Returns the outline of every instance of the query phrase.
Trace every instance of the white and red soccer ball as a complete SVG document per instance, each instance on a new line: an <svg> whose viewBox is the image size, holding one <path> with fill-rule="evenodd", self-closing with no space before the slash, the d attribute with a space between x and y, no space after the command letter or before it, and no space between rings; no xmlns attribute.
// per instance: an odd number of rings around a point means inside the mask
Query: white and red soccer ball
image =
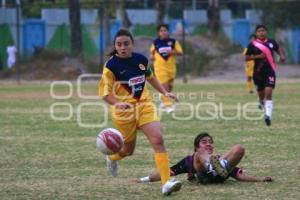
<svg viewBox="0 0 300 200"><path fill-rule="evenodd" d="M108 128L103 130L97 135L96 144L97 149L99 149L102 153L106 155L110 155L116 153L120 151L123 145L124 141L122 134L117 130L112 128Z"/></svg>

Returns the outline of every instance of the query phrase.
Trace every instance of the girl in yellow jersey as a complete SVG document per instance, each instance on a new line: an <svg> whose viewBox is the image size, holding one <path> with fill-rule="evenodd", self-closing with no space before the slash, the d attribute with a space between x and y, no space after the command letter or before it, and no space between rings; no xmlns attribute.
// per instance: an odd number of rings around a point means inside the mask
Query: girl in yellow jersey
<svg viewBox="0 0 300 200"><path fill-rule="evenodd" d="M116 35L114 41L114 51L109 55L111 56L104 66L103 70L102 77L99 83L99 94L111 107L112 119L115 126L122 134L125 140L122 149L117 153L106 158L108 170L116 177L119 173L117 161L133 154L136 143L136 133L139 128L145 135L154 149L156 166L161 176L162 192L165 196L180 189L182 184L178 181L170 180L170 171L168 154L164 145L160 123L151 97L145 83L147 81L157 90L165 96L177 100L176 96L166 91L153 74L150 67L148 67L148 61L146 57L140 54L133 52L133 38L130 32L126 30L119 30Z"/></svg>
<svg viewBox="0 0 300 200"><path fill-rule="evenodd" d="M176 55L182 55L183 52L180 43L174 39L169 37L168 25L163 24L158 26L157 31L158 29L158 38L154 40L152 46L151 44L150 53L151 59L153 62L155 74L157 78L162 84L166 91L171 92L172 90L174 80L176 76ZM168 113L174 111L172 103L168 97L162 96L162 102L160 106L161 108L165 108Z"/></svg>

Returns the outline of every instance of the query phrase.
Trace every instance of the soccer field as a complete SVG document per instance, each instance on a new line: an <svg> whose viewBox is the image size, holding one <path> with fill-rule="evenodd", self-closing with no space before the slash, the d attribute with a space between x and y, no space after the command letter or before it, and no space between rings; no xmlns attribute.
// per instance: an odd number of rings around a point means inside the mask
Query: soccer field
<svg viewBox="0 0 300 200"><path fill-rule="evenodd" d="M120 161L120 174L119 178L113 178L107 173L103 155L97 152L95 145L96 136L101 128L96 126L112 127L110 121L106 124L105 109L102 105L102 100L89 98L79 98L75 81L69 85L52 85L46 82L36 83L26 82L19 86L13 83L0 82L0 199L109 199L113 200L122 199L162 199L160 183L138 184L134 182L135 178L155 172L155 168L152 149L143 134L139 132L136 150L133 156ZM180 94L181 103L177 107L177 111L173 116L162 113L161 120L163 128L165 143L170 154L171 164L175 164L180 159L193 152L193 138L200 132L207 131L214 137L217 153L223 153L231 146L238 143L242 144L246 149L246 155L239 165L251 175L268 175L273 177L275 181L271 183L243 183L230 179L223 184L215 185L196 185L188 183L185 175L177 177L184 183L181 191L167 198L174 199L244 199L299 199L300 193L300 164L299 159L300 145L300 81L286 82L278 82L274 95L273 125L267 128L262 119L256 119L263 114L254 105L257 101L256 95L247 93L244 83L223 83L175 84L175 92ZM87 82L81 86L80 93L85 96L97 95L97 82ZM65 96L67 99L57 99ZM72 89L70 94L70 85Z"/></svg>

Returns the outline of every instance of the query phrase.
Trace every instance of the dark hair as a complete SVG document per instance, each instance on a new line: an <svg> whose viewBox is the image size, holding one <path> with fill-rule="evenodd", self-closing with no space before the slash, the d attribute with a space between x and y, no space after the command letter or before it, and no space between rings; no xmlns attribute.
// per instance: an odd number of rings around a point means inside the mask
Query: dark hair
<svg viewBox="0 0 300 200"><path fill-rule="evenodd" d="M203 132L199 134L198 134L194 140L194 149L195 153L197 149L199 146L199 142L205 137L209 137L213 142L213 139L211 135L210 136L207 132Z"/></svg>
<svg viewBox="0 0 300 200"><path fill-rule="evenodd" d="M161 31L159 30L163 27L167 29L168 31L169 29L169 25L167 24L161 24L157 26L157 31Z"/></svg>
<svg viewBox="0 0 300 200"><path fill-rule="evenodd" d="M249 37L249 39L256 38L256 35L255 34L251 34Z"/></svg>
<svg viewBox="0 0 300 200"><path fill-rule="evenodd" d="M115 43L117 38L121 36L127 36L131 39L132 43L134 43L134 39L133 36L128 30L124 29L120 29L116 34L113 41L113 49L106 55L111 56L112 56L116 54L117 52L115 48Z"/></svg>
<svg viewBox="0 0 300 200"><path fill-rule="evenodd" d="M255 31L256 31L261 28L265 29L267 31L268 30L266 26L262 24L258 25L257 25L255 29Z"/></svg>

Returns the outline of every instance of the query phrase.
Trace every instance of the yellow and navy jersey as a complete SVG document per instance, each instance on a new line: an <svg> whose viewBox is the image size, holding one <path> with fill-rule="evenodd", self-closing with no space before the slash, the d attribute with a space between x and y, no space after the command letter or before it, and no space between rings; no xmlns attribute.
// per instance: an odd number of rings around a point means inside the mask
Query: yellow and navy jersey
<svg viewBox="0 0 300 200"><path fill-rule="evenodd" d="M151 53L154 57L154 67L171 67L175 68L176 66L176 59L175 55L170 54L166 53L171 50L175 50L176 52L181 53L183 52L182 48L179 42L173 38L163 39L158 38L154 40L150 48L150 51Z"/></svg>
<svg viewBox="0 0 300 200"><path fill-rule="evenodd" d="M109 95L113 95L117 100L130 103L139 101L144 100L151 100L150 93L145 85L146 79L153 78L153 74L150 67L148 67L148 59L144 56L137 53L133 53L131 58L121 58L115 55L114 55L105 63L101 79L99 83L99 96L103 97Z"/></svg>
<svg viewBox="0 0 300 200"><path fill-rule="evenodd" d="M245 64L246 70L250 70L246 68L253 68L254 66L254 60L249 60L247 61L246 62L246 66ZM243 52L243 55L246 55L246 53L248 49L249 48L245 48ZM246 73L250 75L253 74L253 69L252 69L248 72Z"/></svg>

